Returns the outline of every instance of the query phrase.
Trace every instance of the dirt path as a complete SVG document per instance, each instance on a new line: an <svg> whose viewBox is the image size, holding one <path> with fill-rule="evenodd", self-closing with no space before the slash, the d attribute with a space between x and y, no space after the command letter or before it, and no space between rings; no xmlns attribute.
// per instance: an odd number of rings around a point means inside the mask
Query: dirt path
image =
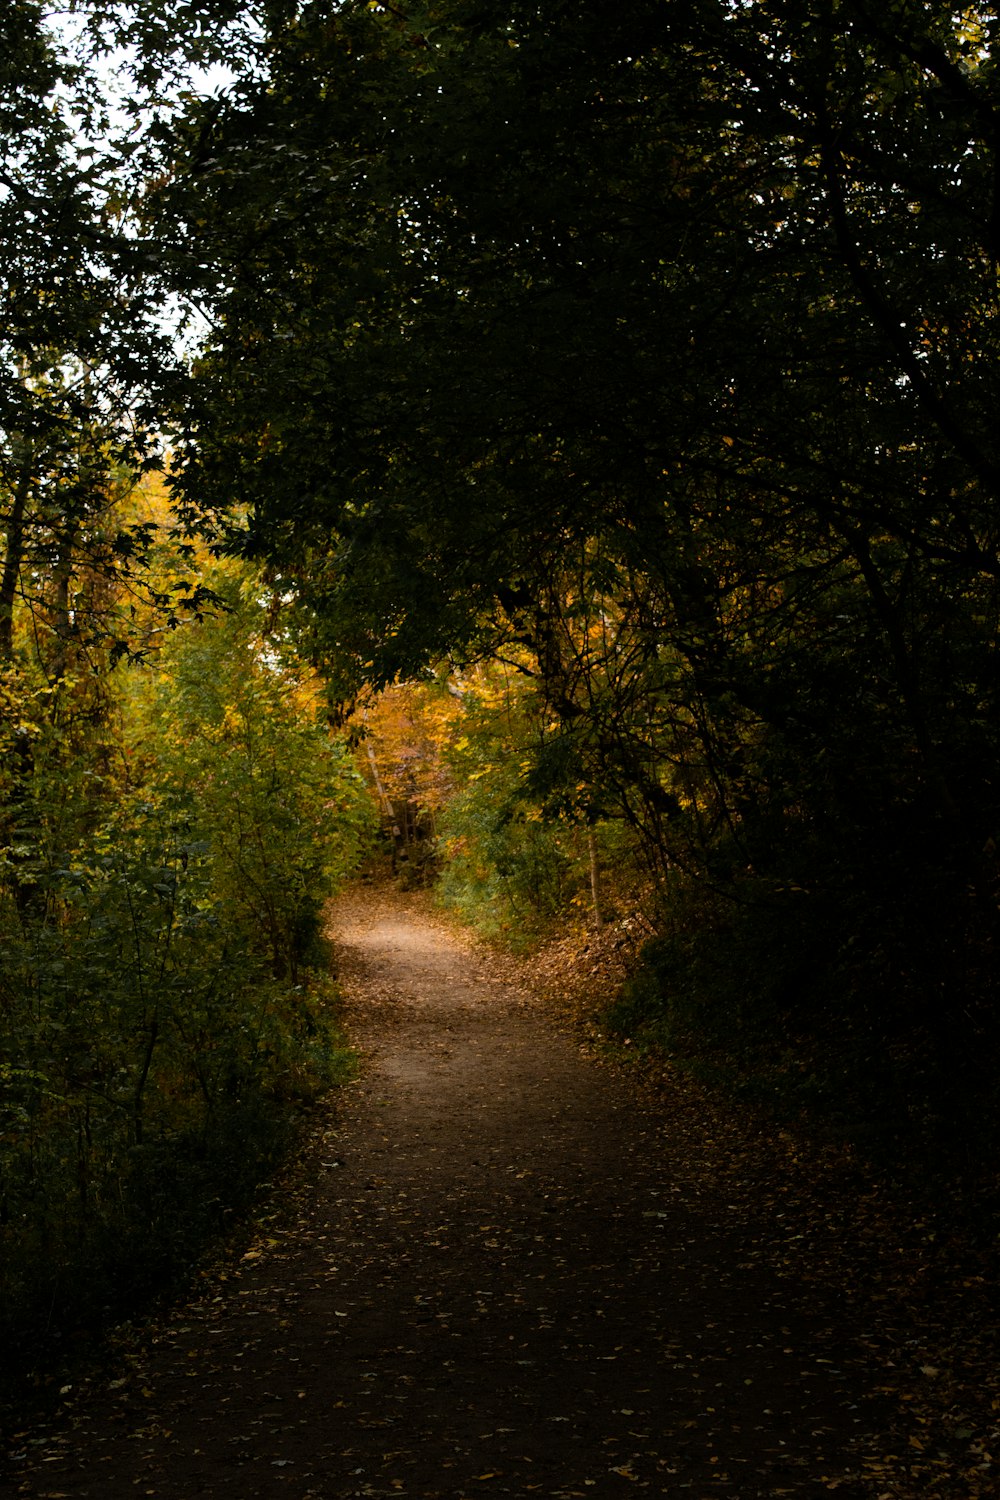
<svg viewBox="0 0 1000 1500"><path fill-rule="evenodd" d="M336 920L353 1021L366 1056L361 1080L336 1098L266 1231L233 1271L127 1351L127 1366L113 1385L88 1392L8 1470L0 1492L39 1497L332 1500L343 1497L614 1496L630 1494L757 1497L878 1494L857 1475L879 1409L838 1293L820 1294L757 1252L773 1228L718 1194L719 1142L638 1102L627 1084L582 1054L574 1035L528 994L491 974L490 962L420 908L361 896L341 904Z"/></svg>

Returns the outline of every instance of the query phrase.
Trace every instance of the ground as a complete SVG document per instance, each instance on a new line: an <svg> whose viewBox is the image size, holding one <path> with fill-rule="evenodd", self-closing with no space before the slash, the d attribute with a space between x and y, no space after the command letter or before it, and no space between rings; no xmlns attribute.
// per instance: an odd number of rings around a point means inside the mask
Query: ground
<svg viewBox="0 0 1000 1500"><path fill-rule="evenodd" d="M119 1337L116 1368L66 1392L63 1409L42 1428L20 1433L0 1475L0 1494L85 1500L194 1500L195 1496L311 1500L364 1496L457 1500L494 1496L729 1496L937 1497L941 1500L996 1494L989 1450L992 1399L986 1387L971 1393L951 1357L955 1339L937 1317L918 1225L877 1201L877 1189L844 1153L809 1151L724 1108L668 1072L653 1078L601 1061L567 989L554 1000L550 972L501 958L450 927L422 897L361 887L339 901L331 918L351 1030L362 1053L358 1080L320 1105L303 1151L275 1187L238 1259L215 1268L185 1305ZM974 1328L983 1290L970 1284L960 1311Z"/></svg>

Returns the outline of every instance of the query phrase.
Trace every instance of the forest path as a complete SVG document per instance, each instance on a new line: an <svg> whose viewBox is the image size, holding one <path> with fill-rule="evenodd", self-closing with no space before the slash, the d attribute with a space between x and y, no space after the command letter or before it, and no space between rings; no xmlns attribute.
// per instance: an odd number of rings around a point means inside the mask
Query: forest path
<svg viewBox="0 0 1000 1500"><path fill-rule="evenodd" d="M727 1203L719 1166L727 1145L687 1111L637 1099L633 1085L582 1053L577 1039L530 991L492 974L490 953L456 935L420 902L360 890L341 901L333 917L353 1030L365 1056L359 1083L335 1094L262 1233L235 1268L137 1342L118 1381L90 1391L0 1483L0 1492L37 1497L320 1500L365 1496L466 1500L481 1496L613 1497L641 1489L656 1496L877 1495L860 1474L879 1406L839 1294L781 1270L780 1231L749 1185L737 1203Z"/></svg>

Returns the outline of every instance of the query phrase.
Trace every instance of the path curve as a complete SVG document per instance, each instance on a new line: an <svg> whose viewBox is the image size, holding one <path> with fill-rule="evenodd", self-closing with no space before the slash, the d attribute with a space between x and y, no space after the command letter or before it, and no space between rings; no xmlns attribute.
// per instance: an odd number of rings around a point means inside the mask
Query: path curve
<svg viewBox="0 0 1000 1500"><path fill-rule="evenodd" d="M718 1147L638 1100L628 1082L594 1062L531 993L495 976L489 958L415 903L387 902L375 892L342 900L335 918L342 978L364 1060L360 1081L332 1100L283 1204L237 1268L136 1345L118 1382L90 1394L0 1482L4 1494L96 1500L195 1500L195 1496L310 1500L401 1496L416 1500L468 1500L481 1496L737 1496L875 1495L858 1474L877 1403L869 1400L863 1363L842 1326L842 1309L749 1252L761 1231L741 1206L722 1202L711 1172Z"/></svg>

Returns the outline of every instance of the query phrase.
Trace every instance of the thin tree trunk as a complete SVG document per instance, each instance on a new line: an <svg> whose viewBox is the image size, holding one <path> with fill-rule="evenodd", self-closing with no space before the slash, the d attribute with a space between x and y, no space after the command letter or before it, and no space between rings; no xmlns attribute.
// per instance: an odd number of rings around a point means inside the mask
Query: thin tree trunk
<svg viewBox="0 0 1000 1500"><path fill-rule="evenodd" d="M22 471L12 497L12 505L6 528L6 550L0 584L0 659L10 659L13 654L13 625L14 607L24 554L26 531L25 519L31 483L30 469L25 467Z"/></svg>
<svg viewBox="0 0 1000 1500"><path fill-rule="evenodd" d="M593 826L588 826L587 835L593 919L595 928L600 931L603 925L601 885L600 868L595 834Z"/></svg>
<svg viewBox="0 0 1000 1500"><path fill-rule="evenodd" d="M368 759L376 789L377 795L385 817L395 837L397 832L395 811L382 782L378 768L376 758L371 743L367 741L366 750Z"/></svg>
<svg viewBox="0 0 1000 1500"><path fill-rule="evenodd" d="M59 680L65 676L69 663L69 644L72 637L71 608L71 590L73 575L73 563L77 531L73 526L64 539L52 578L50 614L55 643L50 671L53 679Z"/></svg>

